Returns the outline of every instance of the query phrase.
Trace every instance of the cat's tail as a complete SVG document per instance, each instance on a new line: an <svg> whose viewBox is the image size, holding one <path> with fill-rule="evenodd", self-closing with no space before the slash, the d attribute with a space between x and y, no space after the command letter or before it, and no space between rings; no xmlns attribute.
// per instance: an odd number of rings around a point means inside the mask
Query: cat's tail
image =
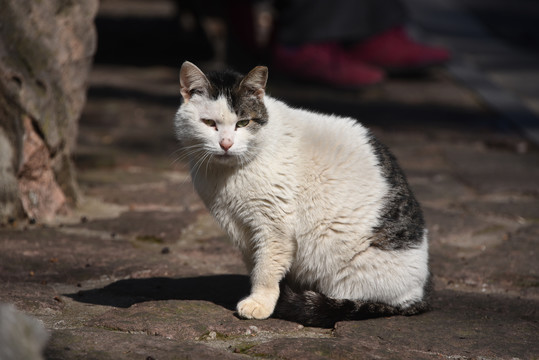
<svg viewBox="0 0 539 360"><path fill-rule="evenodd" d="M404 308L381 303L342 299L334 299L320 293L313 291L294 292L289 286L285 285L281 287L281 294L272 317L298 322L303 325L308 326L331 328L339 321L350 320L358 320L377 317L400 315L410 316L424 312L430 309L428 298L424 299Z"/></svg>

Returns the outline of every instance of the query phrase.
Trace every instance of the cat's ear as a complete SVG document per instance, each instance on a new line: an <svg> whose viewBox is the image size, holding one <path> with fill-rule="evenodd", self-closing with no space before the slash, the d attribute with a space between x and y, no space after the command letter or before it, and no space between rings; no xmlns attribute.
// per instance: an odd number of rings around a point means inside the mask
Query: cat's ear
<svg viewBox="0 0 539 360"><path fill-rule="evenodd" d="M268 77L268 68L264 66L257 66L248 73L242 80L240 84L240 88L243 88L249 92L250 92L259 99L262 100L265 94L265 89Z"/></svg>
<svg viewBox="0 0 539 360"><path fill-rule="evenodd" d="M183 99L187 103L194 94L200 94L207 95L209 91L210 84L208 80L204 74L197 66L190 62L186 61L182 64L180 71L180 82L181 92Z"/></svg>

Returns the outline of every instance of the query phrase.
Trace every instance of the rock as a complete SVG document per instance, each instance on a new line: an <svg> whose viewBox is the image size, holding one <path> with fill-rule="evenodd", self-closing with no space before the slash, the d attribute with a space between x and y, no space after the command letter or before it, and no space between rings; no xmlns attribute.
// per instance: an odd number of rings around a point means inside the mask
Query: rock
<svg viewBox="0 0 539 360"><path fill-rule="evenodd" d="M0 304L0 359L5 360L15 360L20 359L35 360L39 360L43 359L42 353L48 338L48 335L41 322L16 310L14 306L7 304Z"/></svg>
<svg viewBox="0 0 539 360"><path fill-rule="evenodd" d="M6 0L0 0L0 90L0 190L0 221L4 222L9 218L19 218L24 215L41 220L51 219L68 202L77 202L77 192L70 152L76 140L77 122L85 102L87 77L96 45L96 34L93 23L99 1L66 1L58 0L42 2Z"/></svg>
<svg viewBox="0 0 539 360"><path fill-rule="evenodd" d="M41 218L45 220L51 220L51 217L64 207L66 199L64 194L55 180L54 173L52 169L48 150L45 144L33 128L30 118L24 115L23 122L25 136L23 142L22 164L19 170L19 187L23 208L28 217L32 219Z"/></svg>

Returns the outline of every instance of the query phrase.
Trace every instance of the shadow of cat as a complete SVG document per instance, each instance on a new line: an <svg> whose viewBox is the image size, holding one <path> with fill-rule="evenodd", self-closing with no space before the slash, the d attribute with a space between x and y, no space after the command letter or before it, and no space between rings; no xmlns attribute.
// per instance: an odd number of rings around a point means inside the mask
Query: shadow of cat
<svg viewBox="0 0 539 360"><path fill-rule="evenodd" d="M123 308L127 308L137 303L162 300L202 300L212 302L230 310L235 310L236 305L239 300L249 294L250 286L249 277L245 275L210 275L204 276L172 279L174 278L157 277L153 278L120 280L101 288L77 291L77 293L64 295L78 302Z"/></svg>

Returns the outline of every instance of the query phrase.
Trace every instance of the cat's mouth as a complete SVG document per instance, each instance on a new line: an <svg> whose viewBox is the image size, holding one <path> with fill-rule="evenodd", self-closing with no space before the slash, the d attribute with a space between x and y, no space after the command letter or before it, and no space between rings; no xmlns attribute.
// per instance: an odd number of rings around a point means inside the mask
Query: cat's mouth
<svg viewBox="0 0 539 360"><path fill-rule="evenodd" d="M221 159L228 159L234 157L233 155L227 152L220 154L216 154L215 157Z"/></svg>
<svg viewBox="0 0 539 360"><path fill-rule="evenodd" d="M237 157L232 154L228 152L224 152L226 153L216 154L213 157L216 161L221 162L230 162L232 161Z"/></svg>

